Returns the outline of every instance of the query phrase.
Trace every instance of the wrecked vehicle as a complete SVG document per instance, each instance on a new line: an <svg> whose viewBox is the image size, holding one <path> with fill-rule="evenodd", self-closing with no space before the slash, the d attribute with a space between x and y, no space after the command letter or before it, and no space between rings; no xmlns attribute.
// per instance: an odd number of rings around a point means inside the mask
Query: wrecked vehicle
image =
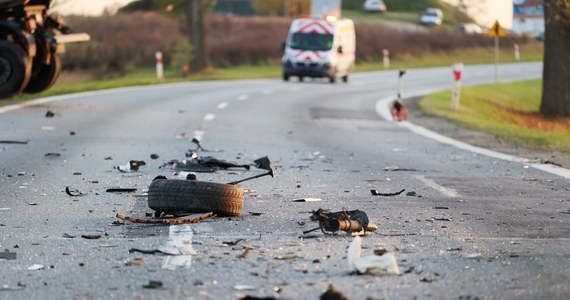
<svg viewBox="0 0 570 300"><path fill-rule="evenodd" d="M60 20L48 15L48 10L52 0L0 0L0 98L7 98L22 92L29 93L39 93L51 87L59 76L61 69L60 54L64 52L64 44L68 43L89 41L90 37L85 33L71 34L71 30Z"/></svg>

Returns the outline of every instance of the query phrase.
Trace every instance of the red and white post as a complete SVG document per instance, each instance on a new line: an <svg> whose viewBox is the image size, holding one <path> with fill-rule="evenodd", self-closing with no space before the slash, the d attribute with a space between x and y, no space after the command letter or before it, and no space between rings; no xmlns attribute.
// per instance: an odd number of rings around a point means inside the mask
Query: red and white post
<svg viewBox="0 0 570 300"><path fill-rule="evenodd" d="M383 49L383 57L384 69L389 69L390 67L390 61L389 50L387 49Z"/></svg>
<svg viewBox="0 0 570 300"><path fill-rule="evenodd" d="M155 53L156 63L156 75L158 80L162 80L164 76L163 61L163 57L162 52L158 51Z"/></svg>
<svg viewBox="0 0 570 300"><path fill-rule="evenodd" d="M464 67L463 63L458 63L453 66L454 85L452 93L452 96L451 107L453 111L457 111L459 109L460 105L460 101L461 85L462 75Z"/></svg>

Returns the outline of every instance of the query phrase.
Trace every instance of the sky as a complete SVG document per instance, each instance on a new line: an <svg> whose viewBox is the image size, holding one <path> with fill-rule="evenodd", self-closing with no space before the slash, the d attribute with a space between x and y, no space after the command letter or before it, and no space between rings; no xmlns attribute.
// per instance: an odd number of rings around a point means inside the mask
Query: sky
<svg viewBox="0 0 570 300"><path fill-rule="evenodd" d="M475 5L471 6L469 11L480 25L490 28L497 19L504 28L512 28L512 10L513 4L512 0L466 0L467 3L478 3ZM134 0L55 0L52 5L53 9L63 15L69 14L90 15L100 15L107 7L112 11ZM456 4L459 0L443 0L452 4ZM344 0L348 2L353 0Z"/></svg>

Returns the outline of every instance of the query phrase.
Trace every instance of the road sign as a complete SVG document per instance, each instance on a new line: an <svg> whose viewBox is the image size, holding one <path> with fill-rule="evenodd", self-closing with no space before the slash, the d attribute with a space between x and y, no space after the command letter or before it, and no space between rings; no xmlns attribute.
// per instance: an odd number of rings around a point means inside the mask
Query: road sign
<svg viewBox="0 0 570 300"><path fill-rule="evenodd" d="M488 36L493 37L505 37L506 35L505 31L500 24L498 20L496 20L494 24L489 30L488 32Z"/></svg>

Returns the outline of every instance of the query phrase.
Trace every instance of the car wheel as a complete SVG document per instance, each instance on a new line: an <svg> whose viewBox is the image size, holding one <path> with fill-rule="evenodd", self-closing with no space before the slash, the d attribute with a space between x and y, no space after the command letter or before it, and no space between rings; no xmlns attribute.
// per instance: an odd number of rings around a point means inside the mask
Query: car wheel
<svg viewBox="0 0 570 300"><path fill-rule="evenodd" d="M61 70L61 60L58 54L53 54L50 64L42 64L36 68L39 68L36 72L32 74L31 78L28 84L24 90L25 93L38 93L48 89L55 83L60 74Z"/></svg>
<svg viewBox="0 0 570 300"><path fill-rule="evenodd" d="M23 49L15 44L5 41L0 41L0 98L4 98L12 96L21 92L27 85L31 75L31 61Z"/></svg>

